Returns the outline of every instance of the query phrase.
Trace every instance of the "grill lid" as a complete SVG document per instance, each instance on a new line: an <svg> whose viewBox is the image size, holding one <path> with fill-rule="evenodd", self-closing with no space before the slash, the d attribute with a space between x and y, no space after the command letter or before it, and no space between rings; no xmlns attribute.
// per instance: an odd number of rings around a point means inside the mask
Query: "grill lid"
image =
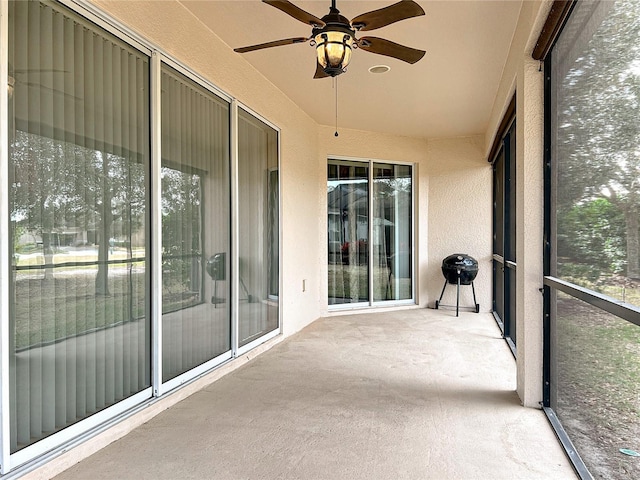
<svg viewBox="0 0 640 480"><path fill-rule="evenodd" d="M441 268L445 279L450 283L457 284L459 276L460 279L460 284L469 285L476 278L478 271L478 263L474 258L466 254L457 253L448 256L443 260Z"/></svg>

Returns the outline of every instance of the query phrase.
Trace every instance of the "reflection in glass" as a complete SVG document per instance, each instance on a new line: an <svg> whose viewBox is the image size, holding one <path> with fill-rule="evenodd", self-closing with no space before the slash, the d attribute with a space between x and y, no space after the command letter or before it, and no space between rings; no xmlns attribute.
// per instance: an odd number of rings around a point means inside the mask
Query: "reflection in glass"
<svg viewBox="0 0 640 480"><path fill-rule="evenodd" d="M369 248L369 208L368 204L369 192L368 182L369 170L368 163L340 161L330 160L328 166L328 189L327 193L328 215L328 305L365 302L369 300Z"/></svg>
<svg viewBox="0 0 640 480"><path fill-rule="evenodd" d="M640 437L640 327L618 318L586 303L558 292L555 331L556 342L555 399L552 405L564 427L594 478L640 479L640 465L636 458L623 455L619 452L620 448L637 449L637 441Z"/></svg>
<svg viewBox="0 0 640 480"><path fill-rule="evenodd" d="M404 300L412 298L412 184L411 166L403 165L388 165L374 163L373 168L373 236L372 240L373 250L373 281L374 301L389 300Z"/></svg>
<svg viewBox="0 0 640 480"><path fill-rule="evenodd" d="M278 134L275 130L243 110L238 110L238 156L239 264L238 281L239 285L238 338L239 346L243 346L274 330L279 327L279 308L278 304L279 286L279 220L278 161Z"/></svg>
<svg viewBox="0 0 640 480"><path fill-rule="evenodd" d="M227 104L170 67L162 65L162 204L162 296L163 360L162 378L166 381L231 349L228 268L225 252L229 251L229 108Z"/></svg>
<svg viewBox="0 0 640 480"><path fill-rule="evenodd" d="M11 1L9 5L9 63L15 86L10 101L9 135L10 207L10 240L12 276L10 295L10 429L12 453L150 386L150 348L148 242L147 234L149 142L149 58L55 3Z"/></svg>

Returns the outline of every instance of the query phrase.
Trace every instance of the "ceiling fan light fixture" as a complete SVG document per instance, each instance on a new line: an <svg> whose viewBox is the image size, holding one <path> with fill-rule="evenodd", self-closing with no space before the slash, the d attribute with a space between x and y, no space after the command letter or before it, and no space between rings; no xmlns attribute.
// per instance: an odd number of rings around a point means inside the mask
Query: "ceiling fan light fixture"
<svg viewBox="0 0 640 480"><path fill-rule="evenodd" d="M332 77L344 72L350 62L354 40L351 34L341 31L327 31L319 33L315 37L317 58L318 62L326 73Z"/></svg>

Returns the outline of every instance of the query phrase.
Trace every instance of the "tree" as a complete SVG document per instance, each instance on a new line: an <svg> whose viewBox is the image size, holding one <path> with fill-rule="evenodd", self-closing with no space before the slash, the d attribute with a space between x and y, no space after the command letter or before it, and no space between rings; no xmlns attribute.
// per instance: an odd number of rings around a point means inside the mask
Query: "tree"
<svg viewBox="0 0 640 480"><path fill-rule="evenodd" d="M601 271L610 272L620 272L624 264L623 260L625 255L625 217L618 207L605 198L597 198L590 201L577 204L564 214L562 223L558 224L558 250L570 254L566 259L566 263L587 265L590 270L590 276L597 278ZM571 275L570 269L566 274Z"/></svg>
<svg viewBox="0 0 640 480"><path fill-rule="evenodd" d="M583 50L572 59L568 53L555 67L560 71L564 68L563 62L570 65L565 74L561 72L557 112L558 138L556 155L558 167L558 224L562 223L575 206L600 198L606 198L624 217L625 225L627 277L640 278L640 234L638 220L640 212L640 196L637 191L640 181L640 127L638 120L640 101L640 10L634 0L623 0L613 5ZM565 246L569 251L558 253L572 256L577 248L568 242Z"/></svg>

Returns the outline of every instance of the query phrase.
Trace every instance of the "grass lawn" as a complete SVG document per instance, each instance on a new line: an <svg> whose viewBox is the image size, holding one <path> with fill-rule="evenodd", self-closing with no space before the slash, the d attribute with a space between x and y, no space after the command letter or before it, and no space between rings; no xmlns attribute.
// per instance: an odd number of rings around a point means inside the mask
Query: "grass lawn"
<svg viewBox="0 0 640 480"><path fill-rule="evenodd" d="M557 413L569 435L594 477L610 479L640 479L640 458L623 455L618 449L624 448L640 451L640 327L618 318L578 300L559 293L556 329L557 347L556 351L557 369Z"/></svg>

